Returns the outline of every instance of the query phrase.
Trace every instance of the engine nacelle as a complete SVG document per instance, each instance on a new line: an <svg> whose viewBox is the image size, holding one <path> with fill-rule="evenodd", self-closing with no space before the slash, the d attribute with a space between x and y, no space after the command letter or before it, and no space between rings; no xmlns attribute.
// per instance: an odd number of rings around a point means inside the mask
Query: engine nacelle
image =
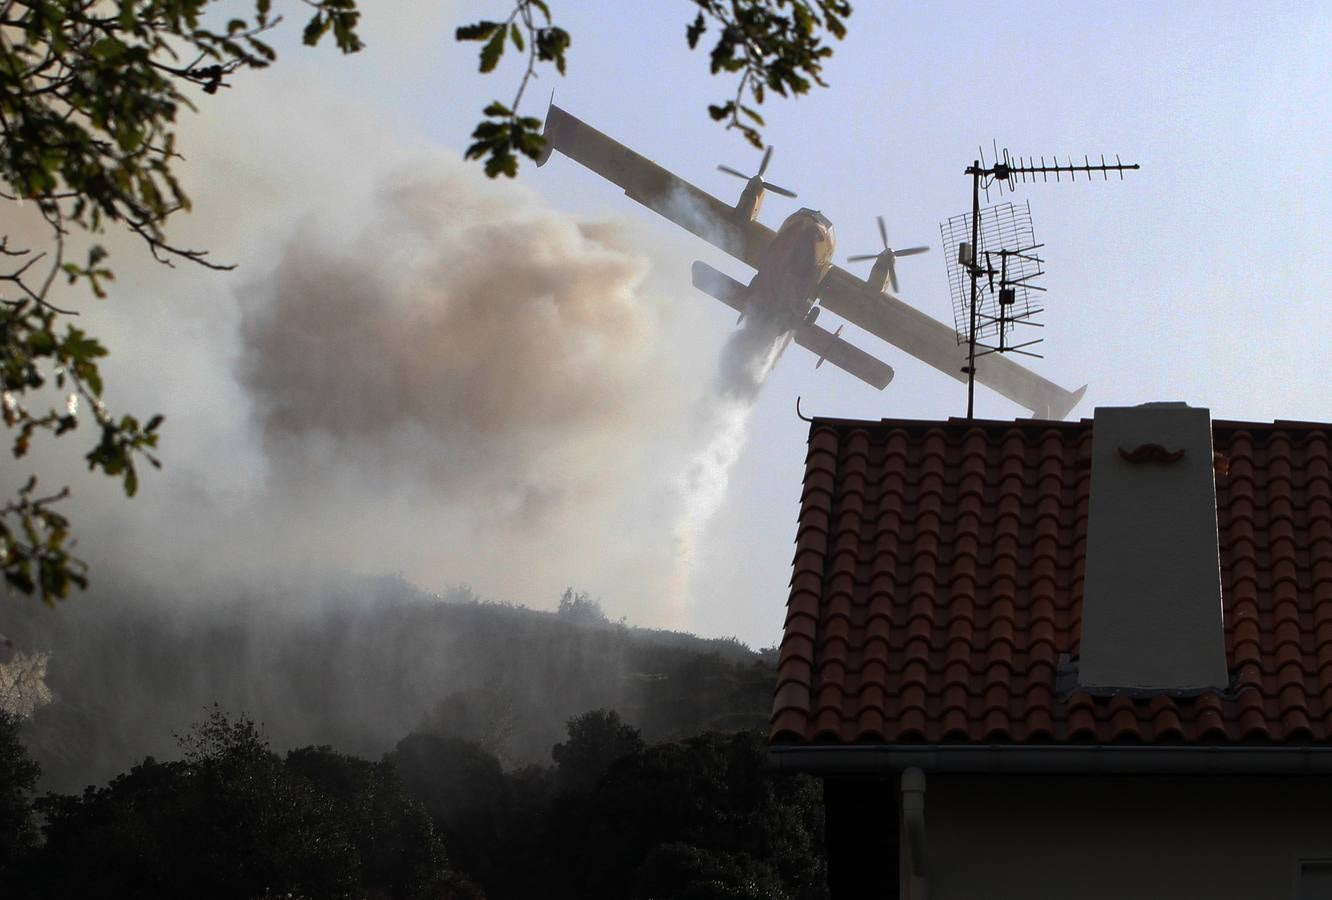
<svg viewBox="0 0 1332 900"><path fill-rule="evenodd" d="M747 224L756 220L761 210L765 193L761 179L754 178L747 184L735 207L737 218L742 224Z"/></svg>
<svg viewBox="0 0 1332 900"><path fill-rule="evenodd" d="M869 276L866 281L869 287L879 293L887 293L891 262L885 256L881 256L875 263Z"/></svg>

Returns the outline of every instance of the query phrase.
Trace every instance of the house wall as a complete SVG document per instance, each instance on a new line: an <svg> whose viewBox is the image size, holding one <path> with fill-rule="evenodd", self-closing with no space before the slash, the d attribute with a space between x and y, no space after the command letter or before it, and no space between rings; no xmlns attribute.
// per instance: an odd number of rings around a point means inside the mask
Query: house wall
<svg viewBox="0 0 1332 900"><path fill-rule="evenodd" d="M1213 777L1079 777L957 776L930 774L925 800L929 900L1036 900L1040 898L1214 900L1296 900L1296 875L1299 859L1332 859L1332 779Z"/></svg>

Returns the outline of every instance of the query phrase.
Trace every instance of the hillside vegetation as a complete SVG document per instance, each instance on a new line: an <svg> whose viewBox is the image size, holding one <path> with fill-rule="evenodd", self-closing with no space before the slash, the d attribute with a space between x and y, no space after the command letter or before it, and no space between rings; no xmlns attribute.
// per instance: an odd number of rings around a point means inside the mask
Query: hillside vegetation
<svg viewBox="0 0 1332 900"><path fill-rule="evenodd" d="M405 734L420 729L476 741L509 767L547 761L569 718L591 709L614 709L651 743L710 731L733 731L766 726L773 685L772 654L754 653L738 642L639 628L607 620L593 601L570 590L556 613L480 600L464 587L442 596L427 594L396 578L336 580L321 586L272 584L265 588L215 588L211 596L173 599L130 586L107 589L94 599L54 610L15 604L5 629L18 646L49 651L47 681L55 701L37 710L25 727L24 738L45 773L43 785L68 791L110 777L145 755L168 755L174 738L213 705L253 717L276 748L326 743L352 754L377 758Z"/></svg>
<svg viewBox="0 0 1332 900"><path fill-rule="evenodd" d="M554 613L480 601L465 590L433 597L391 578L285 592L280 584L185 607L142 592L135 600L56 611L34 609L6 626L18 645L50 652L48 679L53 699L25 721L0 713L0 881L16 898L217 897L451 898L472 900L532 897L679 900L826 900L822 791L818 780L767 770L765 727L774 675L771 651L756 654L740 644L610 623L591 599L569 590Z"/></svg>

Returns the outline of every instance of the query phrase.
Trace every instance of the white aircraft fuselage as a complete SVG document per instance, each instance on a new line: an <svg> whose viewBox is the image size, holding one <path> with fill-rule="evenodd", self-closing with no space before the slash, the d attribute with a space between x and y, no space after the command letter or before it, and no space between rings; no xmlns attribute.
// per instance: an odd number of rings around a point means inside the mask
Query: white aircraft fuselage
<svg viewBox="0 0 1332 900"><path fill-rule="evenodd" d="M818 211L803 208L789 216L781 225L774 239L763 250L749 287L746 314L768 321L781 330L792 330L808 319L812 323L814 317L810 315L822 280L832 266L836 240L832 223Z"/></svg>

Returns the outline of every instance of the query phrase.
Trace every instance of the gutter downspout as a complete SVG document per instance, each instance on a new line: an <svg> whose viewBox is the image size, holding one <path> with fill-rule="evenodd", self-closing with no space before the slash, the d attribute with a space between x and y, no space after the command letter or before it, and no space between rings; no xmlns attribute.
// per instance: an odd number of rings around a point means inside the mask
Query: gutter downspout
<svg viewBox="0 0 1332 900"><path fill-rule="evenodd" d="M926 844L924 811L926 782L924 773L917 767L909 767L902 772L900 783L901 806L907 866L907 900L927 900L928 886L926 871Z"/></svg>

